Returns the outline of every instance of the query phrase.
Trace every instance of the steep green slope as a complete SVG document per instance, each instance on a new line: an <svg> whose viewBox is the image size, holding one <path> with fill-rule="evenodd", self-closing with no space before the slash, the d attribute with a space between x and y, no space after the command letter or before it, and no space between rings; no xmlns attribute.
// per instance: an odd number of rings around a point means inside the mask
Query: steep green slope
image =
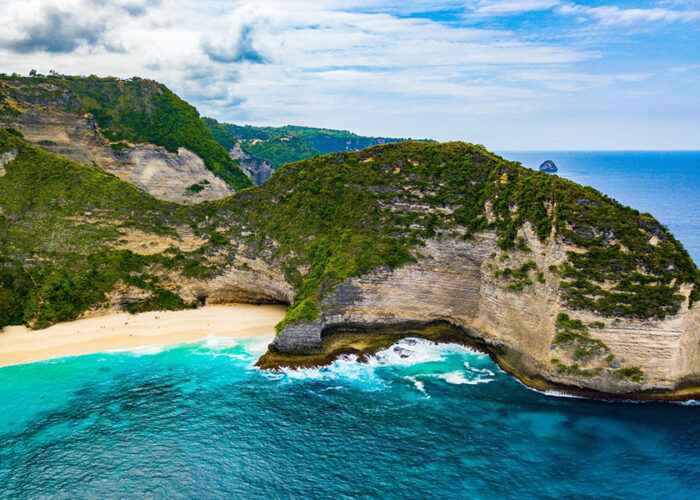
<svg viewBox="0 0 700 500"><path fill-rule="evenodd" d="M276 128L266 127L261 129L268 132L274 137L289 135L305 140L307 142L321 154L326 154L343 151L356 151L380 144L406 141L411 139L399 138L375 137L361 136L348 131L288 125L283 127Z"/></svg>
<svg viewBox="0 0 700 500"><path fill-rule="evenodd" d="M138 230L157 235L173 235L175 227L188 223L190 215L179 211L179 205L155 199L143 191L98 168L73 162L30 145L7 129L0 129L0 153L9 152L17 157L3 166L0 177L0 328L6 325L27 323L38 327L75 318L90 307L104 302L106 293L110 292L118 282L144 290L149 297L142 301L131 303L127 309L136 310L185 307L183 300L171 291L161 286L157 277L146 272L150 266L157 265L169 269L196 268L199 256L185 255L176 249L156 255L145 256L114 248L125 230Z"/></svg>
<svg viewBox="0 0 700 500"><path fill-rule="evenodd" d="M125 80L115 78L79 77L52 75L30 77L0 76L0 96L12 98L15 102L44 106L52 106L78 113L89 113L93 115L104 136L118 145L121 141L153 143L175 153L179 147L184 147L199 155L209 169L236 189L241 189L251 186L250 181L222 147L216 142L207 128L202 122L196 109L179 98L165 86L153 81L136 78Z"/></svg>
<svg viewBox="0 0 700 500"><path fill-rule="evenodd" d="M287 163L298 161L318 155L319 152L302 139L297 137L279 137L270 139L265 141L244 143L242 147L246 152L257 158L269 161L276 169Z"/></svg>

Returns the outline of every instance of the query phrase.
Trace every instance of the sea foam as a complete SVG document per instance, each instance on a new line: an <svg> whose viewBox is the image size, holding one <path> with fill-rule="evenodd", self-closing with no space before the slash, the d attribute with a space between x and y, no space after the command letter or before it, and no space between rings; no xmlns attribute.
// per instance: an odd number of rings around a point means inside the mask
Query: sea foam
<svg viewBox="0 0 700 500"><path fill-rule="evenodd" d="M386 388L396 376L400 376L406 380L410 381L417 390L429 398L429 393L425 383L429 380L439 380L454 385L477 385L495 380L495 371L470 364L491 363L486 355L467 347L452 343L438 343L418 338L407 338L399 341L391 346L365 358L364 362L360 362L357 355L342 355L328 366L313 368L284 368L276 374L265 374L270 379L302 381L334 381L350 384L360 384L366 391Z"/></svg>

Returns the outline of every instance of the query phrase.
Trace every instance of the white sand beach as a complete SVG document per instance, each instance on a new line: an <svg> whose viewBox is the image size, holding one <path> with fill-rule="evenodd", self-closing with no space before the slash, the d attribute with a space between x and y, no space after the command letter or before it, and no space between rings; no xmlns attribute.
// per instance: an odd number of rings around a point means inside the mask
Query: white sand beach
<svg viewBox="0 0 700 500"><path fill-rule="evenodd" d="M286 307L277 305L237 305L208 306L193 310L148 312L134 315L120 312L62 323L40 330L30 330L23 326L11 326L0 331L0 367L49 359L145 346L173 344L201 339L211 335L219 337L253 337L272 340L274 336L274 325L283 319Z"/></svg>

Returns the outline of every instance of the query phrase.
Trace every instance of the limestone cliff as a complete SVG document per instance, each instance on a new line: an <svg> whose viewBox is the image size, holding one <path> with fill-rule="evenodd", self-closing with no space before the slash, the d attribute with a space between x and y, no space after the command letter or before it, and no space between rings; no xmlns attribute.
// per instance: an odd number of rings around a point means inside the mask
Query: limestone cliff
<svg viewBox="0 0 700 500"><path fill-rule="evenodd" d="M700 381L700 306L688 309L687 290L683 306L678 313L662 320L649 321L613 319L590 313L572 309L560 298L559 277L546 268L565 259L565 245L558 240L542 244L526 232L524 236L536 255L537 268L545 270L542 282L537 281L522 291L509 290L507 284L495 277L493 269L499 259L491 257L498 252L495 235L491 232L481 235L469 244L452 238L430 240L421 252L422 256L417 262L392 269L378 269L363 276L346 280L323 299L320 316L315 321L292 325L282 330L271 345L270 367L279 361L284 364L285 355L326 354L335 337L350 332L361 332L368 336L411 329L412 335L422 327L441 322L449 324L465 334L464 342L475 339L482 341L503 367L530 384L542 388L558 386L569 390L622 395L648 393L648 397L670 395L676 390L682 395L688 386L695 395ZM606 346L578 355L574 342L557 342L557 315L565 313L588 324L602 322L590 337ZM509 264L524 262L530 254L510 256ZM643 367L639 376L633 376L637 371L625 371L626 367Z"/></svg>
<svg viewBox="0 0 700 500"><path fill-rule="evenodd" d="M27 108L19 115L0 116L0 126L11 127L20 131L28 141L52 152L79 162L96 165L139 187L161 199L183 203L195 203L200 201L221 199L233 193L234 189L207 169L200 157L184 148L180 148L177 153L171 153L162 147L151 144L135 144L116 151L101 133L93 118L89 115L81 115L54 108L33 106ZM202 191L195 192L188 188L195 184L202 186Z"/></svg>
<svg viewBox="0 0 700 500"><path fill-rule="evenodd" d="M260 185L270 178L275 169L275 167L268 161L256 158L244 151L241 146L240 141L239 141L230 149L229 153L233 159L235 159L246 174L256 185Z"/></svg>
<svg viewBox="0 0 700 500"><path fill-rule="evenodd" d="M324 364L343 352L365 352L409 334L473 343L489 351L503 367L531 386L602 396L680 399L700 396L700 280L697 268L681 244L653 217L623 206L595 190L519 166L473 145L409 143L385 145L354 153L341 153L288 164L263 185L211 203L184 205L163 202L94 167L70 162L26 143L10 131L0 130L0 153L5 171L0 180L0 324L44 325L112 307L135 311L192 307L204 303L241 302L290 304L278 335L259 364L264 367Z"/></svg>

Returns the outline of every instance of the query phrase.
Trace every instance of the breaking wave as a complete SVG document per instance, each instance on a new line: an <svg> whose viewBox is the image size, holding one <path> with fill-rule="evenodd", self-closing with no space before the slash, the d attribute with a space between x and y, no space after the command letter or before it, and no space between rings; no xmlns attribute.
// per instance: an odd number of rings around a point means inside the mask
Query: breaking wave
<svg viewBox="0 0 700 500"><path fill-rule="evenodd" d="M405 338L389 347L369 356L362 363L355 354L341 356L328 366L313 368L286 368L276 373L263 372L266 377L278 380L333 381L349 384L363 384L365 389L372 390L386 388L397 380L406 380L420 393L429 398L430 396L428 384L473 385L488 383L495 380L497 367L486 355L468 347L452 343L438 343L418 338Z"/></svg>

